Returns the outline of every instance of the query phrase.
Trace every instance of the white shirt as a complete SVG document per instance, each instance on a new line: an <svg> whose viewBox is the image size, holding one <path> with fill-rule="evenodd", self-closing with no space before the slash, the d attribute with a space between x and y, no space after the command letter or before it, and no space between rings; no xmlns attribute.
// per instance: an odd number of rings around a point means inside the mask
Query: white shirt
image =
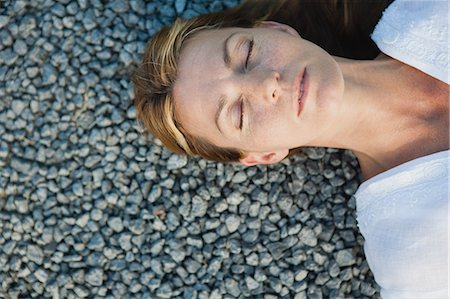
<svg viewBox="0 0 450 299"><path fill-rule="evenodd" d="M407 299L420 298L427 299L450 298L449 279L449 212L448 208L449 194L450 151L447 150L411 160L369 179L360 186L355 194L358 226L365 240L364 249L367 261L376 281L379 285L382 299ZM398 60L408 64L440 80L449 84L449 38L448 25L450 21L448 13L450 2L445 0L441 1L423 0L419 1L397 0L385 10L371 37L382 52Z"/></svg>

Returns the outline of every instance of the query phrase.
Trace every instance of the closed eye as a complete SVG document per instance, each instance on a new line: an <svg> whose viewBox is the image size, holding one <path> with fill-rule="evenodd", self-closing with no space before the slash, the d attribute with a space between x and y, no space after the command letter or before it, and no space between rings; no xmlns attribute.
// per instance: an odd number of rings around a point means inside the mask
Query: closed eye
<svg viewBox="0 0 450 299"><path fill-rule="evenodd" d="M241 113L240 118L240 123L239 128L242 132L243 122L243 107L244 107L243 103L243 99L241 99L240 108Z"/></svg>
<svg viewBox="0 0 450 299"><path fill-rule="evenodd" d="M248 64L252 55L253 51L254 41L253 39L251 40L250 40L249 44L249 48L245 63L245 69L249 68L248 67Z"/></svg>
<svg viewBox="0 0 450 299"><path fill-rule="evenodd" d="M254 42L253 38L249 43L249 48L247 56L245 62L245 69L247 70L249 62L253 52ZM244 117L243 109L244 105L243 104L243 99L241 99L240 106L240 112L241 110L240 118L240 123L239 128L242 132L243 122L243 115Z"/></svg>

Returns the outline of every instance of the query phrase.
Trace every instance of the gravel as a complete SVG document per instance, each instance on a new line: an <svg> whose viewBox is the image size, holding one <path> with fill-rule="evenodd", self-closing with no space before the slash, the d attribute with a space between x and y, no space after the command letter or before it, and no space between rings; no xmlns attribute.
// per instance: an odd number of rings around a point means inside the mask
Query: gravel
<svg viewBox="0 0 450 299"><path fill-rule="evenodd" d="M363 253L363 240L356 227L354 194L360 181L357 161L351 152L337 149L305 148L302 153L277 165L248 167L211 162L172 154L161 146L161 142L145 134L135 120L136 112L132 104L133 92L130 75L140 60L147 40L163 26L172 23L177 16L187 17L235 6L239 0L102 1L68 0L6 1L0 5L0 298L362 298L381 298Z"/></svg>

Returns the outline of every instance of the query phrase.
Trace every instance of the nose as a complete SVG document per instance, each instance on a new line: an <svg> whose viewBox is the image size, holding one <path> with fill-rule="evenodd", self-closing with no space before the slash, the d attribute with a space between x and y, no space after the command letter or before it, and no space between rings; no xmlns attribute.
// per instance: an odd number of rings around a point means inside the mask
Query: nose
<svg viewBox="0 0 450 299"><path fill-rule="evenodd" d="M248 75L248 80L243 80L244 86L248 94L247 95L248 98L252 99L252 98L273 104L277 102L280 95L280 86L279 84L280 76L279 72L272 70L256 70Z"/></svg>

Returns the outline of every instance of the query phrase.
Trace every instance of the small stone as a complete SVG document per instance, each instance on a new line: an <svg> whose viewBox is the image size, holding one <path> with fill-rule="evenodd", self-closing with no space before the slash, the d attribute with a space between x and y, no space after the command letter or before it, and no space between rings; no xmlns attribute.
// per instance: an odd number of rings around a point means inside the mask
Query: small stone
<svg viewBox="0 0 450 299"><path fill-rule="evenodd" d="M119 217L112 217L108 219L108 226L116 232L122 232L124 227L122 221L123 220Z"/></svg>
<svg viewBox="0 0 450 299"><path fill-rule="evenodd" d="M284 256L284 254L287 249L286 245L285 245L281 242L274 242L276 243L271 243L266 245L272 256L275 260L279 260L280 258Z"/></svg>
<svg viewBox="0 0 450 299"><path fill-rule="evenodd" d="M250 276L246 276L245 281L247 286L249 290L253 290L258 288L259 286L259 285L258 281L257 281Z"/></svg>
<svg viewBox="0 0 450 299"><path fill-rule="evenodd" d="M133 61L133 56L132 58L131 54L126 51L121 51L119 55L119 58L121 62L123 62L125 66L129 66Z"/></svg>
<svg viewBox="0 0 450 299"><path fill-rule="evenodd" d="M372 287L369 283L365 282L361 282L360 289L362 294L369 297L370 299L376 293L376 289Z"/></svg>
<svg viewBox="0 0 450 299"><path fill-rule="evenodd" d="M26 44L23 40L18 39L18 40L15 41L13 46L14 52L22 56L26 54L28 52L28 48Z"/></svg>
<svg viewBox="0 0 450 299"><path fill-rule="evenodd" d="M77 182L73 184L72 189L73 193L77 196L82 197L84 193L82 185L78 182Z"/></svg>
<svg viewBox="0 0 450 299"><path fill-rule="evenodd" d="M27 67L26 70L27 75L29 79L35 78L39 72L39 68L37 67Z"/></svg>
<svg viewBox="0 0 450 299"><path fill-rule="evenodd" d="M5 15L1 15L0 18L0 29L4 27L8 24L9 20L9 17Z"/></svg>
<svg viewBox="0 0 450 299"><path fill-rule="evenodd" d="M5 254L7 255L11 255L15 248L17 243L15 241L11 240L2 245L2 249Z"/></svg>
<svg viewBox="0 0 450 299"><path fill-rule="evenodd" d="M304 269L302 269L298 270L295 274L295 278L294 276L295 281L302 281L307 277L308 273L308 271Z"/></svg>
<svg viewBox="0 0 450 299"><path fill-rule="evenodd" d="M197 271L201 268L201 264L195 260L194 260L191 258L187 258L184 262L185 267L188 272L191 273L197 273Z"/></svg>
<svg viewBox="0 0 450 299"><path fill-rule="evenodd" d="M77 286L74 289L74 293L75 291L76 295L82 298L84 298L88 297L90 293L88 288L87 288L83 286Z"/></svg>
<svg viewBox="0 0 450 299"><path fill-rule="evenodd" d="M248 243L252 243L256 241L258 239L259 235L259 231L254 229L248 229L242 236L243 241L247 242Z"/></svg>
<svg viewBox="0 0 450 299"><path fill-rule="evenodd" d="M93 9L87 9L84 13L83 17L82 22L84 26L87 31L90 31L96 27L97 25L96 18Z"/></svg>
<svg viewBox="0 0 450 299"><path fill-rule="evenodd" d="M101 234L99 233L95 233L90 240L87 246L89 249L94 250L100 250L104 248L105 243Z"/></svg>
<svg viewBox="0 0 450 299"><path fill-rule="evenodd" d="M203 246L203 242L201 238L192 236L190 237L188 237L186 241L187 244L198 248L201 249Z"/></svg>
<svg viewBox="0 0 450 299"><path fill-rule="evenodd" d="M91 168L95 165L101 161L102 157L99 155L94 155L87 157L87 159L85 161L85 165L87 168Z"/></svg>
<svg viewBox="0 0 450 299"><path fill-rule="evenodd" d="M161 285L159 288L157 288L156 294L158 298L169 299L169 298L173 298L172 294L173 292L171 288L170 284L166 283L162 284Z"/></svg>
<svg viewBox="0 0 450 299"><path fill-rule="evenodd" d="M115 0L110 3L111 8L117 13L120 14L127 12L129 8L128 3L127 1L117 0Z"/></svg>
<svg viewBox="0 0 450 299"><path fill-rule="evenodd" d="M311 247L313 247L317 245L318 241L316 236L314 232L311 228L307 227L303 227L298 236L300 242Z"/></svg>
<svg viewBox="0 0 450 299"><path fill-rule="evenodd" d="M48 279L48 275L46 271L42 269L38 269L34 274L35 276L40 282L45 284L46 283Z"/></svg>
<svg viewBox="0 0 450 299"><path fill-rule="evenodd" d="M198 196L194 196L192 200L192 204L191 215L195 217L200 217L200 218L205 216L207 211L208 205L208 203L204 200Z"/></svg>
<svg viewBox="0 0 450 299"><path fill-rule="evenodd" d="M168 161L167 162L167 169L171 170L183 168L187 163L187 156L183 155L171 155Z"/></svg>
<svg viewBox="0 0 450 299"><path fill-rule="evenodd" d="M119 238L119 244L121 248L125 251L127 251L131 250L132 246L130 241L132 236L130 235L132 234L125 233L123 234L121 234Z"/></svg>
<svg viewBox="0 0 450 299"><path fill-rule="evenodd" d="M238 205L245 199L243 195L237 192L232 192L227 198L227 200L228 204L233 205Z"/></svg>
<svg viewBox="0 0 450 299"><path fill-rule="evenodd" d="M291 197L285 196L281 198L277 202L277 203L280 208L284 213L288 214L293 204L293 200Z"/></svg>
<svg viewBox="0 0 450 299"><path fill-rule="evenodd" d="M77 219L76 223L79 227L84 228L88 222L89 220L89 213L88 215L87 213L83 215Z"/></svg>
<svg viewBox="0 0 450 299"><path fill-rule="evenodd" d="M102 269L96 268L97 269L92 269L88 271L88 272L85 276L85 281L91 285L94 286L102 286L103 282L103 274L104 274Z"/></svg>
<svg viewBox="0 0 450 299"><path fill-rule="evenodd" d="M290 287L293 285L294 279L294 274L289 270L285 270L287 271L282 271L280 274L280 278L284 285Z"/></svg>
<svg viewBox="0 0 450 299"><path fill-rule="evenodd" d="M237 298L241 294L241 290L240 289L237 281L233 279L229 278L225 279L225 287L227 292L232 296Z"/></svg>
<svg viewBox="0 0 450 299"><path fill-rule="evenodd" d="M246 173L244 171L240 171L236 173L235 173L232 179L232 182L238 184L245 182L248 179Z"/></svg>
<svg viewBox="0 0 450 299"><path fill-rule="evenodd" d="M177 14L181 14L184 10L186 5L186 0L176 0L175 3L175 7Z"/></svg>
<svg viewBox="0 0 450 299"><path fill-rule="evenodd" d="M241 220L240 217L234 214L230 214L232 215L228 215L225 220L225 224L227 228L227 230L231 233L235 232L238 228Z"/></svg>
<svg viewBox="0 0 450 299"><path fill-rule="evenodd" d="M337 262L340 267L343 267L352 265L356 263L355 257L353 256L352 249L343 249L334 254L336 262Z"/></svg>
<svg viewBox="0 0 450 299"><path fill-rule="evenodd" d="M27 250L27 255L28 259L34 262L39 265L41 265L43 261L44 258L44 254L41 248L37 246L33 245L28 245Z"/></svg>
<svg viewBox="0 0 450 299"><path fill-rule="evenodd" d="M65 16L64 18L63 16L62 22L64 26L65 27L69 29L72 29L75 23L75 18L71 16Z"/></svg>
<svg viewBox="0 0 450 299"><path fill-rule="evenodd" d="M45 85L49 85L55 83L57 79L57 75L58 75L55 68L50 64L46 64L43 66L42 77L42 84Z"/></svg>
<svg viewBox="0 0 450 299"><path fill-rule="evenodd" d="M101 220L103 216L103 212L101 210L97 209L93 209L90 214L91 214L91 219L95 221L97 221Z"/></svg>
<svg viewBox="0 0 450 299"><path fill-rule="evenodd" d="M0 51L0 64L5 64L9 66L13 65L16 61L18 59L18 55L9 48L5 49L7 50Z"/></svg>
<svg viewBox="0 0 450 299"><path fill-rule="evenodd" d="M19 100L13 100L12 103L12 109L16 115L16 116L20 116L23 110L26 106L26 105L23 101Z"/></svg>
<svg viewBox="0 0 450 299"><path fill-rule="evenodd" d="M246 263L249 265L254 266L258 266L259 260L259 259L258 255L254 252L253 252L248 256L246 258Z"/></svg>

